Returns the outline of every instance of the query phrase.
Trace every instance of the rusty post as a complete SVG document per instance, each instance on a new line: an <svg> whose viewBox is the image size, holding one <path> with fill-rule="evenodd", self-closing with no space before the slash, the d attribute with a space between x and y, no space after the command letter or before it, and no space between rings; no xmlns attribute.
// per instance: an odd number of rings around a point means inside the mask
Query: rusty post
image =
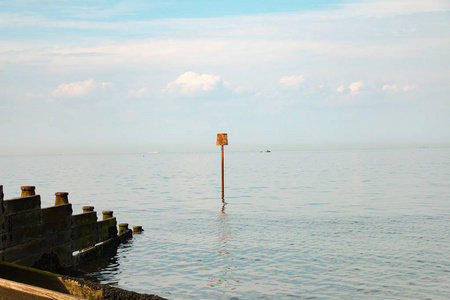
<svg viewBox="0 0 450 300"><path fill-rule="evenodd" d="M228 142L227 133L219 133L218 135L217 133L217 138L216 145L220 145L221 147L221 171L222 195L222 202L224 202L224 147L222 146L227 145L228 145Z"/></svg>
<svg viewBox="0 0 450 300"><path fill-rule="evenodd" d="M119 223L119 235L120 235L125 232L128 231L128 223Z"/></svg>
<svg viewBox="0 0 450 300"><path fill-rule="evenodd" d="M34 196L35 194L35 186L22 186L21 189L21 197L23 197Z"/></svg>
<svg viewBox="0 0 450 300"><path fill-rule="evenodd" d="M142 233L144 231L142 227L143 226L133 226L133 233Z"/></svg>
<svg viewBox="0 0 450 300"><path fill-rule="evenodd" d="M224 202L224 147L225 146L221 145L221 169L222 177L221 175L222 181L221 179L222 191L222 199Z"/></svg>
<svg viewBox="0 0 450 300"><path fill-rule="evenodd" d="M56 192L55 195L55 206L67 204L69 204L68 199L68 192Z"/></svg>
<svg viewBox="0 0 450 300"><path fill-rule="evenodd" d="M105 220L113 217L113 211L102 211L103 216L103 220Z"/></svg>
<svg viewBox="0 0 450 300"><path fill-rule="evenodd" d="M82 207L83 213L87 213L95 211L94 210L94 206L84 206Z"/></svg>

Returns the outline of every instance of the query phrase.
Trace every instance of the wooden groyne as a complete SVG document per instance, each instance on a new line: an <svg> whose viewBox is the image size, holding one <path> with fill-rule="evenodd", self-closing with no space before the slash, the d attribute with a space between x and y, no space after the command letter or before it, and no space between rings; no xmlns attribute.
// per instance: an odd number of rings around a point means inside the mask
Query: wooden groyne
<svg viewBox="0 0 450 300"><path fill-rule="evenodd" d="M102 220L98 220L96 212L92 206L85 206L81 214L73 214L72 206L68 201L68 193L64 192L55 193L55 206L41 208L41 197L35 194L35 187L31 186L22 187L21 197L4 200L3 187L0 184L0 260L26 266L57 272L62 268L75 268L87 260L94 259L109 249L116 248L119 243L124 242L132 237L132 232L128 227L128 223L121 223L118 232L116 219L111 211L103 211Z"/></svg>
<svg viewBox="0 0 450 300"><path fill-rule="evenodd" d="M41 208L40 196L35 194L35 186L21 186L21 197L4 200L3 188L0 184L0 299L27 299L31 300L56 299L88 299L101 300L105 299L124 300L132 299L149 300L166 300L154 294L143 294L93 282L80 278L59 275L51 272L67 275L78 274L77 269L86 262L110 257L116 253L117 246L132 238L132 232L128 227L128 223L120 223L118 230L116 218L112 216L114 211L102 211L102 220L98 220L93 206L83 206L81 214L73 214L72 205L68 202L68 192L61 192L55 193L55 206L45 208ZM134 231L139 234L142 230L142 226L135 226Z"/></svg>

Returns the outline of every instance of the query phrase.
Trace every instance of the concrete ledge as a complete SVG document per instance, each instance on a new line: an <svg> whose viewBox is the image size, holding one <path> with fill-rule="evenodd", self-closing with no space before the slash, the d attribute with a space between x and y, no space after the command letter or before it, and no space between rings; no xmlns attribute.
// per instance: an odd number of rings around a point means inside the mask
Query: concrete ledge
<svg viewBox="0 0 450 300"><path fill-rule="evenodd" d="M0 278L6 280L12 281L23 284L50 290L60 293L70 294L69 293L63 282L61 280L59 275L53 273L19 265L11 263L0 262Z"/></svg>
<svg viewBox="0 0 450 300"><path fill-rule="evenodd" d="M0 300L6 299L27 300L34 300L55 299L68 300L85 299L102 300L106 299L115 300L127 300L131 299L140 300L164 300L166 299L152 294L142 294L110 286L89 281L84 279L65 276L61 276L56 274L10 263L0 262Z"/></svg>
<svg viewBox="0 0 450 300"><path fill-rule="evenodd" d="M78 300L83 299L78 297L49 290L21 283L0 278L0 299L10 299L33 300L45 300L49 299L74 300Z"/></svg>

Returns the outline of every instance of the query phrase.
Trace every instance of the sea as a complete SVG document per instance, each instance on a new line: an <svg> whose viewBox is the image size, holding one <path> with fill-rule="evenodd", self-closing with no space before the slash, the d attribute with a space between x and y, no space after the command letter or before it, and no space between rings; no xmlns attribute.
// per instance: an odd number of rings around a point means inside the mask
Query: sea
<svg viewBox="0 0 450 300"><path fill-rule="evenodd" d="M227 152L225 146L225 191L222 199L220 153L160 153L100 155L0 156L0 184L4 186L5 199L20 197L20 186L34 185L44 207L54 206L55 192L68 192L74 213L81 213L84 205L94 206L100 220L103 210L112 210L119 223L128 223L129 227L142 226L145 231L119 247L115 256L85 267L86 278L136 292L154 294L170 299L450 299L450 149L353 150L321 151Z"/></svg>

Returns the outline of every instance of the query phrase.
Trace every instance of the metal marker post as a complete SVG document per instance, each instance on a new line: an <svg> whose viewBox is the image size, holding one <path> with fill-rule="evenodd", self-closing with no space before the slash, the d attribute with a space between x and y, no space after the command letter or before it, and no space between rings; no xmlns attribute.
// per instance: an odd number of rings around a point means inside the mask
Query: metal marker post
<svg viewBox="0 0 450 300"><path fill-rule="evenodd" d="M221 147L221 176L222 174L221 179L222 195L222 202L224 202L224 148L222 144Z"/></svg>
<svg viewBox="0 0 450 300"><path fill-rule="evenodd" d="M228 144L227 134L225 133L220 133L218 134L217 135L217 140L216 145L220 145L221 147L221 162L222 180L222 202L224 202L224 148L223 146Z"/></svg>

